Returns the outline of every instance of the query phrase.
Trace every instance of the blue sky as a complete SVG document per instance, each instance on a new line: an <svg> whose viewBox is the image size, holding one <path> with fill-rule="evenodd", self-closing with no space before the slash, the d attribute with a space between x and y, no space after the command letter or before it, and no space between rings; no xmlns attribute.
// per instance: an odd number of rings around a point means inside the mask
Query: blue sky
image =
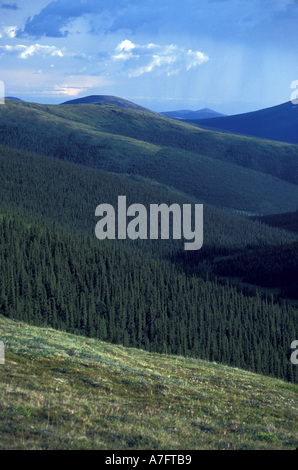
<svg viewBox="0 0 298 470"><path fill-rule="evenodd" d="M4 83L7 96L13 95L28 101L53 104L92 94L105 94L119 96L156 111L210 108L226 114L240 113L276 105L291 100L291 83L298 79L297 47L298 43L298 0L292 0L68 0L0 1L0 80Z"/></svg>

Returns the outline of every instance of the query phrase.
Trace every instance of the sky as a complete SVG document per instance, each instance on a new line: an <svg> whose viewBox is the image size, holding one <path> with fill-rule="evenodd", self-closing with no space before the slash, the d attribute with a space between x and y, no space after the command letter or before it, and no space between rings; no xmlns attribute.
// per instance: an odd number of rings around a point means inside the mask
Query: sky
<svg viewBox="0 0 298 470"><path fill-rule="evenodd" d="M273 106L290 101L294 86L298 79L297 47L298 43L298 0L70 0L15 0L0 1L0 93L4 88L6 96L15 96L26 101L51 104L58 104L72 99L90 95L113 95L129 100L158 112L184 109L197 110L206 107L225 114L237 114Z"/></svg>

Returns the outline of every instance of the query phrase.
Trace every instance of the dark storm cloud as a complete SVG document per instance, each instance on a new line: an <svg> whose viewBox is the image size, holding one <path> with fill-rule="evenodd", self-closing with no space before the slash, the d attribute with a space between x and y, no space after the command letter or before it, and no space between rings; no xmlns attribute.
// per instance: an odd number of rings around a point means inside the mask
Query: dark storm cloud
<svg viewBox="0 0 298 470"><path fill-rule="evenodd" d="M100 13L101 9L110 3L106 1L90 0L83 1L77 0L70 1L68 0L57 0L50 3L37 14L27 19L24 29L18 36L27 36L40 37L44 36L51 37L64 37L68 35L67 26L70 21L79 17L85 14L96 13Z"/></svg>
<svg viewBox="0 0 298 470"><path fill-rule="evenodd" d="M109 22L108 27L104 22L100 24L93 23L92 18L90 20L90 32L96 33L100 29L108 28L112 31L116 31L120 29L127 29L134 31L141 26L146 24L154 29L159 22L160 14L164 10L163 5L157 5L155 0L140 1L138 0L119 0L115 1L107 0L57 0L51 2L38 13L33 16L28 18L24 27L23 31L19 31L18 36L26 36L39 38L44 36L51 37L66 37L68 34L68 26L71 21L85 15L96 15L97 19L100 14L108 14Z"/></svg>

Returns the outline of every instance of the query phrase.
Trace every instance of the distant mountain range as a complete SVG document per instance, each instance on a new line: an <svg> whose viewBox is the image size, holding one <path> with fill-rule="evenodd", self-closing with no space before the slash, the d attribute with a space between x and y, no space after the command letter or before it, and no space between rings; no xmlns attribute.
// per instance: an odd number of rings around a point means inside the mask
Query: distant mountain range
<svg viewBox="0 0 298 470"><path fill-rule="evenodd" d="M284 142L298 144L298 105L294 105L291 101L286 103L272 107L253 112L223 117L217 117L209 119L189 119L188 122L195 125L213 130L227 131L230 132Z"/></svg>
<svg viewBox="0 0 298 470"><path fill-rule="evenodd" d="M206 108L199 110L195 111L187 110L182 110L163 112L161 114L175 119L182 120L186 120L207 119L220 117L224 117L225 115L212 110L208 108Z"/></svg>
<svg viewBox="0 0 298 470"><path fill-rule="evenodd" d="M290 102L252 112L228 116L207 108L195 111L185 109L181 110L158 113L119 97L107 95L93 95L70 100L60 104L62 105L92 104L105 105L112 105L121 108L148 112L157 116L163 116L194 125L200 128L223 132L255 137L294 144L298 144L298 105L295 105ZM22 102L22 100L16 97L6 97L7 100Z"/></svg>

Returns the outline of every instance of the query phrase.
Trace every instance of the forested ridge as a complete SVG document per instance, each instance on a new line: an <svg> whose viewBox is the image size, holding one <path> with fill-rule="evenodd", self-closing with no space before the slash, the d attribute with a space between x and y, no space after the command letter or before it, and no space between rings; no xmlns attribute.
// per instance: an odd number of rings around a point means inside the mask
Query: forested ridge
<svg viewBox="0 0 298 470"><path fill-rule="evenodd" d="M155 180L160 184L169 186L185 194L217 207L241 210L258 215L296 210L298 195L298 166L297 162L298 146L264 141L206 131L149 113L107 105L77 105L49 106L26 103L9 102L0 112L0 142L10 148L37 153L107 171Z"/></svg>
<svg viewBox="0 0 298 470"><path fill-rule="evenodd" d="M93 236L96 222L95 211L98 204L108 203L116 207L119 194L127 196L127 204L140 203L149 208L149 204L195 204L201 201L174 190L165 185L158 184L155 180L138 178L131 175L120 175L64 161L30 152L13 149L0 145L0 185L1 207L13 210L20 214L26 214L36 221L55 221L72 230L83 232ZM204 250L199 251L199 258L208 250L217 253L224 253L249 246L276 245L297 241L297 235L274 227L270 227L258 221L254 221L204 203ZM159 257L162 245L167 255L180 249L183 243L171 240L163 242L149 240L145 242L134 241L133 246L140 245L142 250L156 251Z"/></svg>
<svg viewBox="0 0 298 470"><path fill-rule="evenodd" d="M60 151L57 140L61 137L67 138L61 148L62 152L71 157L67 140L78 146L82 145L91 158L96 146L100 143L97 138L97 131L101 140L108 136L112 146L111 136L122 136L122 144L131 139L148 143L158 146L175 148L207 156L273 175L291 182L297 184L298 180L297 145L289 144L239 135L227 134L203 129L151 113L109 105L76 104L72 105L43 105L32 103L7 102L5 108L0 109L0 134L2 142L16 147L39 152L45 149L50 152ZM55 140L50 140L50 132L55 136ZM110 142L105 141L107 151Z"/></svg>

